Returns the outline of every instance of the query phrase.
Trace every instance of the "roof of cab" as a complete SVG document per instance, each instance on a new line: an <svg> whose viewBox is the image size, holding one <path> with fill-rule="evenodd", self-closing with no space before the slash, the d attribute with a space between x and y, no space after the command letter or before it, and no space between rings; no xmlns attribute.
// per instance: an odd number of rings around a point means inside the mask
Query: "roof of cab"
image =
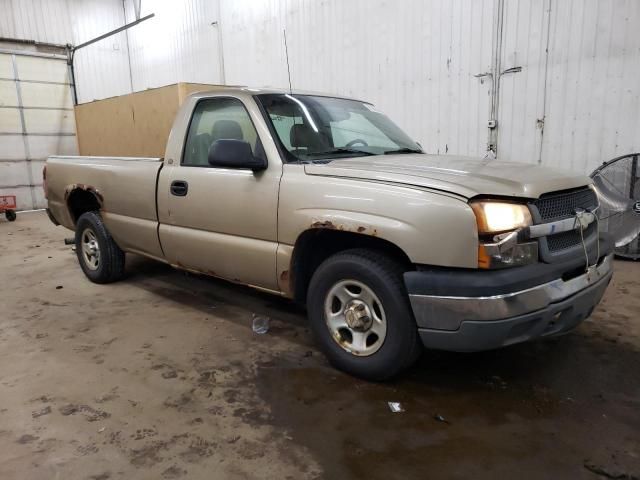
<svg viewBox="0 0 640 480"><path fill-rule="evenodd" d="M243 86L221 86L214 86L210 89L198 91L190 94L189 96L203 98L210 94L215 94L226 93L230 95L234 95L243 96L247 95L251 96L263 94L282 94L307 95L336 98L360 101L364 103L370 103L365 101L343 95L331 94L324 92L308 91L295 89L291 90L284 88L274 88L268 87L262 88Z"/></svg>

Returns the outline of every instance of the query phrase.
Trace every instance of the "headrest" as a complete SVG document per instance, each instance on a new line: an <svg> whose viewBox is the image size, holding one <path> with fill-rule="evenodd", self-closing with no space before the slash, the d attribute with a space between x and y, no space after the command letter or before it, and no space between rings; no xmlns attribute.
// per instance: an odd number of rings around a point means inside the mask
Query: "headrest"
<svg viewBox="0 0 640 480"><path fill-rule="evenodd" d="M312 148L320 144L318 134L311 129L308 125L302 124L293 124L290 130L290 143L293 148Z"/></svg>
<svg viewBox="0 0 640 480"><path fill-rule="evenodd" d="M226 139L243 140L243 133L241 128L238 122L231 120L219 120L214 123L211 134L213 140Z"/></svg>

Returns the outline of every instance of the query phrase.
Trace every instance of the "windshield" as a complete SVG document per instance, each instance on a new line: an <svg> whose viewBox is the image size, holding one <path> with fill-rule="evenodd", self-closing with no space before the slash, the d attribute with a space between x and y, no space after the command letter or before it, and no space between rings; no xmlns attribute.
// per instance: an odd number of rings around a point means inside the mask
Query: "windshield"
<svg viewBox="0 0 640 480"><path fill-rule="evenodd" d="M256 96L263 106L282 147L286 150L289 161L311 161L393 153L422 153L419 145L411 139L387 117L369 104L353 100L307 95L266 94Z"/></svg>

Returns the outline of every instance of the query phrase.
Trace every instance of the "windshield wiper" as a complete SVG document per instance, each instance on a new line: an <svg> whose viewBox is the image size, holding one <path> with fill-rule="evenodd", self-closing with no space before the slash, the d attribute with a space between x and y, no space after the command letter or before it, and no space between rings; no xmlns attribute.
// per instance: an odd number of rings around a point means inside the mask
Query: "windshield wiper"
<svg viewBox="0 0 640 480"><path fill-rule="evenodd" d="M412 154L421 154L424 152L418 149L406 148L398 148L400 149L392 150L388 150L384 152L385 155L390 154L403 154L407 153Z"/></svg>
<svg viewBox="0 0 640 480"><path fill-rule="evenodd" d="M371 156L372 155L377 155L374 153L355 149L343 148L337 148L335 149L318 152L313 152L305 153L306 156L319 156L323 155L342 154L358 154Z"/></svg>

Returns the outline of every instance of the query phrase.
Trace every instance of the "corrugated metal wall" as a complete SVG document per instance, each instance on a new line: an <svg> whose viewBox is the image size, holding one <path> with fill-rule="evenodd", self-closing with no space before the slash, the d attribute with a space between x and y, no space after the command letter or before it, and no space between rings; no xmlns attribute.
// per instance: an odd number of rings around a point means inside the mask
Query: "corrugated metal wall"
<svg viewBox="0 0 640 480"><path fill-rule="evenodd" d="M58 44L78 44L118 27L124 23L124 6L122 0L0 0L0 37ZM78 91L78 98L83 102L131 92L131 85L129 74L126 34L122 33L79 51L76 56L76 68L79 72Z"/></svg>
<svg viewBox="0 0 640 480"><path fill-rule="evenodd" d="M125 94L131 92L131 84L128 57L127 33L122 32L80 50L75 54L76 85L78 101L83 103L98 99ZM70 0L68 4L72 27L71 43L77 45L119 27L124 24L124 7L121 0Z"/></svg>
<svg viewBox="0 0 640 480"><path fill-rule="evenodd" d="M238 84L261 86L288 86L282 30L286 27L293 87L357 96L371 100L393 117L430 152L483 155L489 143L497 140L499 158L551 165L587 173L603 160L640 148L640 37L636 31L640 21L640 2L633 0L406 0L401 2L386 0L185 0L181 2L142 0L142 14L156 12L156 17L124 33L87 48L79 54L77 72L81 102L180 81ZM52 0L48 2L0 0L0 6L10 14L0 17L0 35L62 42L63 37L77 43L135 18L131 0L118 0ZM497 119L499 127L491 135L486 122ZM71 28L71 34L61 35L59 30ZM497 113L490 113L494 97ZM220 39L225 53L220 57ZM41 20L47 14L52 22Z"/></svg>
<svg viewBox="0 0 640 480"><path fill-rule="evenodd" d="M223 2L222 7L226 76L229 83L288 86L282 29L286 29L293 87L354 96L371 101L393 118L429 152L479 154L486 149L489 84L473 76L490 68L491 60L493 1L446 0L425 2L418 0L396 2L384 0L322 1L305 0L292 2L278 1L260 2L259 6L247 1Z"/></svg>
<svg viewBox="0 0 640 480"><path fill-rule="evenodd" d="M70 5L78 2L69 2L65 0L41 1L25 0L0 0L0 36L7 38L35 40L41 42L63 44L71 41L70 34L72 30L71 26Z"/></svg>
<svg viewBox="0 0 640 480"><path fill-rule="evenodd" d="M141 15L155 14L154 18L135 27L128 31L131 59L131 67L134 91L137 91L183 81L198 83L222 83L218 27L211 24L218 21L218 0L186 0L178 2L171 0L156 0L152 2L143 1ZM127 2L127 23L136 19L132 2Z"/></svg>
<svg viewBox="0 0 640 480"><path fill-rule="evenodd" d="M502 69L522 66L522 72L504 75L501 80L498 155L504 159L545 164L589 173L607 159L640 150L640 36L637 29L640 24L640 3L636 0L507 0L505 4L502 56Z"/></svg>

